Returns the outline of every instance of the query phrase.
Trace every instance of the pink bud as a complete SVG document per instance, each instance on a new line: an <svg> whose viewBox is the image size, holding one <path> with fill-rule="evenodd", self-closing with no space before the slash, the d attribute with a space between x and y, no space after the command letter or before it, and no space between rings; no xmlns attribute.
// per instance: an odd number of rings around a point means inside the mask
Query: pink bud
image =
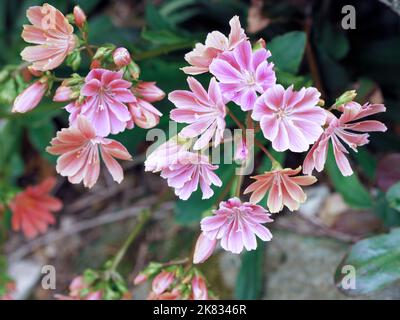
<svg viewBox="0 0 400 320"><path fill-rule="evenodd" d="M53 98L53 101L58 102L63 102L71 100L71 96L73 93L70 87L64 85L60 85L57 89Z"/></svg>
<svg viewBox="0 0 400 320"><path fill-rule="evenodd" d="M129 104L129 110L132 117L131 121L128 125L128 127L133 127L133 123L142 128L147 129L155 127L159 122L161 114L154 106L142 99L138 99L136 103Z"/></svg>
<svg viewBox="0 0 400 320"><path fill-rule="evenodd" d="M41 71L35 70L32 66L28 66L28 68L27 68L31 75L36 76L34 77L38 77L42 76L43 72Z"/></svg>
<svg viewBox="0 0 400 320"><path fill-rule="evenodd" d="M85 14L83 10L77 5L76 5L73 10L73 12L75 23L79 28L82 28L86 22L87 19Z"/></svg>
<svg viewBox="0 0 400 320"><path fill-rule="evenodd" d="M174 280L174 274L170 272L164 271L163 271L157 275L153 280L152 285L152 289L155 294L158 295L162 294L163 292L167 290Z"/></svg>
<svg viewBox="0 0 400 320"><path fill-rule="evenodd" d="M139 273L135 278L134 281L134 285L137 285L142 283L146 281L147 281L148 277L144 274L143 273Z"/></svg>
<svg viewBox="0 0 400 320"><path fill-rule="evenodd" d="M165 94L161 89L157 87L155 82L140 82L134 89L134 93L145 100L149 102L154 102L162 100L165 96Z"/></svg>
<svg viewBox="0 0 400 320"><path fill-rule="evenodd" d="M85 299L86 300L100 300L102 299L102 295L101 291L95 291L97 292L93 292L89 293Z"/></svg>
<svg viewBox="0 0 400 320"><path fill-rule="evenodd" d="M118 47L120 48L115 49L112 55L113 55L113 59L116 66L120 68L121 68L128 65L131 61L131 57L127 49L122 47Z"/></svg>
<svg viewBox="0 0 400 320"><path fill-rule="evenodd" d="M248 154L249 152L244 139L242 138L240 138L240 139L235 147L235 153L234 160L240 162L244 162L248 158Z"/></svg>
<svg viewBox="0 0 400 320"><path fill-rule="evenodd" d="M69 295L73 297L74 296L79 296L81 290L85 289L86 288L86 284L85 286L84 281L83 276L76 276L72 281L69 287L70 292Z"/></svg>
<svg viewBox="0 0 400 320"><path fill-rule="evenodd" d="M101 62L98 60L94 60L91 62L90 69L91 70L101 68Z"/></svg>
<svg viewBox="0 0 400 320"><path fill-rule="evenodd" d="M214 250L216 245L217 240L211 240L203 233L201 233L196 243L193 259L193 263L196 264L202 263L205 261L210 257Z"/></svg>
<svg viewBox="0 0 400 320"><path fill-rule="evenodd" d="M192 288L193 300L208 300L208 292L205 281L203 278L197 275L193 277L192 282Z"/></svg>
<svg viewBox="0 0 400 320"><path fill-rule="evenodd" d="M45 93L48 87L47 82L36 81L22 92L22 93L18 95L14 102L12 112L24 113L29 111L35 108L39 104Z"/></svg>

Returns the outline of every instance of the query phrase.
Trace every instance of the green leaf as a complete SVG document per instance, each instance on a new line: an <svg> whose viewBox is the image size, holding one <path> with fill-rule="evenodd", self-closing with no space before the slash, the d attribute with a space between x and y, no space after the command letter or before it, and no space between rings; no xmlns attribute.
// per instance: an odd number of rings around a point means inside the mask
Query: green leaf
<svg viewBox="0 0 400 320"><path fill-rule="evenodd" d="M143 38L153 43L158 44L164 45L171 44L187 43L188 39L185 38L180 36L175 33L168 30L150 31L152 30L143 30L141 34Z"/></svg>
<svg viewBox="0 0 400 320"><path fill-rule="evenodd" d="M356 152L352 153L352 155L358 163L362 169L364 173L371 181L375 181L375 176L377 165L377 161L374 157L367 149L363 148L360 148L356 154Z"/></svg>
<svg viewBox="0 0 400 320"><path fill-rule="evenodd" d="M264 269L265 247L265 242L260 242L256 250L246 252L242 254L241 259L241 266L237 277L235 289L235 298L242 300L249 300L260 299L263 293L264 283L263 271Z"/></svg>
<svg viewBox="0 0 400 320"><path fill-rule="evenodd" d="M330 146L326 164L328 174L330 178L332 183L337 191L341 194L348 205L354 208L364 209L372 207L372 200L370 195L366 188L362 185L356 173L354 171L353 175L346 177L342 175L336 163L335 159L333 155L332 147Z"/></svg>
<svg viewBox="0 0 400 320"><path fill-rule="evenodd" d="M271 59L279 70L290 73L295 74L297 73L304 53L306 42L306 35L304 32L294 31L295 32L290 32L280 36L273 38L271 42L266 46L272 53Z"/></svg>
<svg viewBox="0 0 400 320"><path fill-rule="evenodd" d="M343 261L338 267L335 274L335 283L342 292L349 295L369 294L388 287L396 282L400 280L400 228L395 228L388 234L372 237L361 241L355 244ZM343 279L347 274L342 272L342 268L346 265L354 266L356 279L355 284L355 289L350 289L344 290L341 285Z"/></svg>
<svg viewBox="0 0 400 320"><path fill-rule="evenodd" d="M40 123L33 126L28 127L29 136L30 140L39 153L45 158L53 162L56 159L45 151L46 147L50 145L50 141L55 135L56 129L52 121L49 118L48 120Z"/></svg>
<svg viewBox="0 0 400 320"><path fill-rule="evenodd" d="M398 211L400 211L400 182L397 183L390 187L386 194L386 198L390 206Z"/></svg>
<svg viewBox="0 0 400 320"><path fill-rule="evenodd" d="M216 174L218 175L222 182L222 186L220 188L213 186L214 194L210 199L202 199L202 193L200 189L194 192L189 199L185 201L178 199L176 203L175 210L175 216L178 223L187 225L192 223L197 222L201 219L204 212L210 209L215 205L217 200L225 190L229 183L231 178L234 177L235 171L236 166L232 164L220 165L219 169L216 170Z"/></svg>
<svg viewBox="0 0 400 320"><path fill-rule="evenodd" d="M385 193L379 190L378 191L375 201L374 202L374 212L383 222L385 227L387 227L387 228L400 226L400 213L396 210L392 208L389 204L387 197Z"/></svg>

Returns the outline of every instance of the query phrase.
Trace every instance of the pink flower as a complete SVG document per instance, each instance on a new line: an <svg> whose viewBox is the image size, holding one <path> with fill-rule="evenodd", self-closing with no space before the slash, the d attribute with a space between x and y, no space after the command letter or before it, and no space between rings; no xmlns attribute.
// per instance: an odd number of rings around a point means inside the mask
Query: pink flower
<svg viewBox="0 0 400 320"><path fill-rule="evenodd" d="M80 7L81 6L76 5L73 9L74 20L76 25L80 28L82 28L86 22L87 19L85 13Z"/></svg>
<svg viewBox="0 0 400 320"><path fill-rule="evenodd" d="M292 86L285 90L281 85L277 85L267 91L257 99L252 115L253 119L260 122L260 126L265 137L272 142L272 147L278 151L284 151L288 149L294 152L303 152L308 150L310 144L312 144L319 138L323 131L322 127L325 123L326 119L326 112L321 108L317 106L319 100L320 94L315 88L302 88L299 92L294 91Z"/></svg>
<svg viewBox="0 0 400 320"><path fill-rule="evenodd" d="M158 172L172 165L177 163L180 158L185 156L187 151L179 142L177 135L166 142L160 145L149 154L145 162L145 171Z"/></svg>
<svg viewBox="0 0 400 320"><path fill-rule="evenodd" d="M219 31L214 31L208 34L206 40L205 44L197 43L193 50L185 55L185 59L190 65L181 69L187 74L195 75L208 72L209 66L215 57L216 58L221 52L232 50L241 42L247 38L240 24L239 17L235 15L229 22L231 30L228 38Z"/></svg>
<svg viewBox="0 0 400 320"><path fill-rule="evenodd" d="M73 101L63 108L70 114L69 117L69 124L71 125L75 125L78 117L81 112L81 110L82 104L81 104L76 100L74 101Z"/></svg>
<svg viewBox="0 0 400 320"><path fill-rule="evenodd" d="M222 142L225 126L225 121L226 111L219 86L214 77L211 79L207 93L198 81L192 77L188 77L187 81L191 91L179 90L174 91L169 94L169 100L175 104L177 108L171 111L170 118L179 123L189 123L190 125L184 128L179 134L182 138L191 138L200 136L192 148L195 150L199 150L207 146L214 136L214 147L218 146Z"/></svg>
<svg viewBox="0 0 400 320"><path fill-rule="evenodd" d="M62 202L58 199L50 195L50 192L54 187L57 181L53 178L48 178L41 183L35 186L29 186L23 191L19 193L13 198L9 204L9 206L12 212L12 227L14 231L22 230L25 236L30 239L34 238L40 233L44 233L48 230L48 225L56 223L52 212L61 210L62 206Z"/></svg>
<svg viewBox="0 0 400 320"><path fill-rule="evenodd" d="M367 144L369 135L368 133L356 133L359 132L369 132L378 131L383 132L387 130L386 126L381 122L374 120L356 121L363 118L386 110L385 106L381 104L372 104L367 103L362 106L355 102L350 102L339 108L342 113L339 119L329 112L327 120L328 127L310 150L304 161L303 170L304 174L311 174L315 168L318 172L323 171L327 156L329 141L332 141L333 149L336 162L341 172L345 176L352 175L353 171L348 160L345 155L348 152L343 144L343 142L356 152L358 147Z"/></svg>
<svg viewBox="0 0 400 320"><path fill-rule="evenodd" d="M41 71L46 71L54 69L63 63L68 54L73 51L77 44L77 40L73 33L73 28L63 14L58 10L47 3L42 6L38 6L30 7L27 11L27 18L33 25L24 25L24 29L22 33L22 37L26 42L36 44L35 46L27 46L21 53L23 60L33 63L32 68Z"/></svg>
<svg viewBox="0 0 400 320"><path fill-rule="evenodd" d="M128 65L131 61L131 57L127 49L123 47L118 47L120 48L115 49L112 54L114 63L117 67L121 68Z"/></svg>
<svg viewBox="0 0 400 320"><path fill-rule="evenodd" d="M96 136L94 128L90 122L83 116L78 116L76 125L58 132L56 137L51 142L51 146L46 149L50 154L57 155L62 155L58 158L56 168L57 172L63 176L67 176L70 183L79 183L83 180L84 186L90 188L96 183L99 176L100 166L99 148L103 160L108 170L116 182L120 183L123 179L123 172L121 167L114 158L125 160L131 160L131 156L124 146L115 140L100 137Z"/></svg>
<svg viewBox="0 0 400 320"><path fill-rule="evenodd" d="M156 82L147 82L141 81L131 90L133 90L135 97L140 98L146 101L151 103L156 102L162 100L165 96L165 92L163 91L158 87L157 88Z"/></svg>
<svg viewBox="0 0 400 320"><path fill-rule="evenodd" d="M153 279L152 284L152 291L157 295L164 293L173 282L175 278L174 274L171 272L166 271L162 271Z"/></svg>
<svg viewBox="0 0 400 320"><path fill-rule="evenodd" d="M14 102L12 112L23 113L27 112L35 108L39 104L47 90L48 89L48 85L47 81L42 82L40 79L31 85L18 95Z"/></svg>
<svg viewBox="0 0 400 320"><path fill-rule="evenodd" d="M211 63L210 68L210 72L221 82L220 87L225 98L233 101L240 106L243 111L252 110L257 97L257 93L261 94L269 88L275 85L276 81L276 77L273 68L273 63L268 63L267 58L271 56L270 52L263 48L261 48L253 52L249 41L243 41L231 52L226 52L222 54Z"/></svg>
<svg viewBox="0 0 400 320"><path fill-rule="evenodd" d="M181 298L181 293L178 289L174 288L171 292L165 292L159 295L158 295L154 292L150 292L149 297L148 295L147 300L177 300Z"/></svg>
<svg viewBox="0 0 400 320"><path fill-rule="evenodd" d="M193 258L193 262L194 264L198 264L202 263L208 259L212 254L216 246L217 240L215 239L211 240L203 233L201 233L197 240L195 247Z"/></svg>
<svg viewBox="0 0 400 320"><path fill-rule="evenodd" d="M208 300L208 290L204 278L197 275L195 275L192 279L192 294L193 300Z"/></svg>
<svg viewBox="0 0 400 320"><path fill-rule="evenodd" d="M301 165L297 169L281 168L252 177L257 181L250 185L245 189L244 194L251 193L250 202L257 203L262 200L262 199L269 190L267 205L271 213L275 213L281 211L284 205L291 211L297 210L307 197L300 186L306 186L314 183L318 180L312 176L296 176L301 170Z"/></svg>
<svg viewBox="0 0 400 320"><path fill-rule="evenodd" d="M130 113L132 117L127 126L129 129L133 128L135 124L140 127L146 129L152 128L158 124L162 113L155 108L151 103L162 100L165 96L165 93L155 85L155 82L140 82L136 87L132 89L136 99L136 101L128 104Z"/></svg>
<svg viewBox="0 0 400 320"><path fill-rule="evenodd" d="M111 133L116 134L125 130L127 123L131 118L130 112L124 103L133 102L136 100L132 92L129 90L131 83L122 79L122 73L110 71L103 69L95 69L90 71L85 80L85 84L81 90L81 94L87 98L81 109L81 114L85 116L93 125L96 130L97 135L102 137L107 136Z"/></svg>
<svg viewBox="0 0 400 320"><path fill-rule="evenodd" d="M161 172L161 177L167 179L168 185L175 189L175 194L182 200L187 200L193 192L197 191L199 183L202 193L202 199L207 199L213 196L214 192L210 187L212 184L219 187L223 184L219 177L212 171L217 170L218 166L210 164L208 157L204 155L201 155L189 152L184 152L176 163L171 164L167 167L163 168Z"/></svg>
<svg viewBox="0 0 400 320"><path fill-rule="evenodd" d="M268 229L261 224L273 221L267 211L259 205L255 205L247 202L242 203L239 198L234 197L225 202L221 202L218 210L213 210L214 216L206 217L201 220L201 228L203 232L210 240L221 239L221 245L223 249L237 254L241 253L244 247L248 251L257 249L257 244L256 235L263 241L268 241L272 239L272 235Z"/></svg>

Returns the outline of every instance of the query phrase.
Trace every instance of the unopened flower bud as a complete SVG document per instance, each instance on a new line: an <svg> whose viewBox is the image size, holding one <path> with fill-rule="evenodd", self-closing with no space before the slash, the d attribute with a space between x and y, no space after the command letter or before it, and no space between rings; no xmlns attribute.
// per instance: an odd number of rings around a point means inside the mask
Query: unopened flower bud
<svg viewBox="0 0 400 320"><path fill-rule="evenodd" d="M83 10L77 5L76 5L73 10L73 12L75 23L79 28L82 28L86 22L87 19L85 14Z"/></svg>
<svg viewBox="0 0 400 320"><path fill-rule="evenodd" d="M144 273L140 273L135 277L134 281L134 285L138 285L146 281L147 281L148 277Z"/></svg>
<svg viewBox="0 0 400 320"><path fill-rule="evenodd" d="M340 97L336 99L334 106L334 107L338 107L347 103L353 101L357 94L355 90L351 90L343 93Z"/></svg>
<svg viewBox="0 0 400 320"><path fill-rule="evenodd" d="M113 51L113 60L116 66L120 68L121 68L130 64L131 60L131 57L127 49L123 47L120 47Z"/></svg>

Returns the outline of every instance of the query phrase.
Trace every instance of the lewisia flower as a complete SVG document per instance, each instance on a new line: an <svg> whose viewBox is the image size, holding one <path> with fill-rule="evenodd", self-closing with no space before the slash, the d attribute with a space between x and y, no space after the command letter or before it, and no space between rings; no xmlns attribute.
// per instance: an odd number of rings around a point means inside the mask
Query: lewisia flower
<svg viewBox="0 0 400 320"><path fill-rule="evenodd" d="M205 44L197 43L192 51L185 55L185 59L190 65L181 69L187 74L195 75L208 72L209 66L215 57L216 58L222 52L233 50L236 46L247 38L240 24L239 17L235 15L229 22L231 29L228 38L219 31L214 31L208 34L206 40Z"/></svg>
<svg viewBox="0 0 400 320"><path fill-rule="evenodd" d="M231 52L226 52L218 56L218 58L214 59L210 66L210 72L221 82L220 86L225 98L233 101L240 106L243 111L252 110L257 97L257 93L263 94L269 88L275 85L276 81L276 77L273 68L273 63L268 63L267 60L272 54L263 47L253 52L250 41L243 41Z"/></svg>
<svg viewBox="0 0 400 320"><path fill-rule="evenodd" d="M177 163L180 158L185 156L187 151L185 147L179 142L181 142L177 136L175 136L166 142L160 145L153 151L148 155L144 164L145 166L145 171L150 171L154 173L158 172L172 165Z"/></svg>
<svg viewBox="0 0 400 320"><path fill-rule="evenodd" d="M114 158L125 160L131 160L131 156L124 146L115 140L100 137L96 136L95 130L91 123L83 115L78 116L76 125L58 132L56 138L52 138L51 145L46 149L50 154L57 155L62 155L58 158L56 168L57 172L63 176L67 176L70 183L79 183L83 180L84 186L90 188L96 183L99 176L100 168L99 148L103 160L108 170L116 182L120 183L123 179L123 172L121 167Z"/></svg>
<svg viewBox="0 0 400 320"><path fill-rule="evenodd" d="M69 287L69 292L68 296L60 295L58 294L54 296L59 300L101 300L103 295L101 291L97 290L98 291L93 291L86 282L83 276L76 276L72 281Z"/></svg>
<svg viewBox="0 0 400 320"><path fill-rule="evenodd" d="M329 141L332 141L333 149L336 162L341 172L345 176L352 175L353 171L348 160L345 155L348 152L343 144L343 142L352 149L357 152L357 147L368 143L369 134L364 132L371 132L376 131L383 132L387 130L386 126L381 122L374 120L357 121L363 118L377 113L386 111L385 105L379 104L371 104L367 103L362 106L355 102L350 102L338 108L344 113L338 118L328 111L328 116L327 120L328 126L316 143L312 146L304 161L303 172L310 175L315 168L319 172L323 170L327 156Z"/></svg>
<svg viewBox="0 0 400 320"><path fill-rule="evenodd" d="M290 211L297 210L307 197L300 186L306 186L314 183L318 180L312 176L296 176L301 170L301 165L296 169L284 168L286 169L279 168L263 174L251 177L257 181L250 185L245 189L244 194L251 193L250 202L257 203L262 200L266 193L269 192L267 203L268 208L272 214L281 211L285 205Z"/></svg>
<svg viewBox="0 0 400 320"><path fill-rule="evenodd" d="M21 53L23 60L33 63L31 68L41 71L46 71L54 69L63 63L68 54L72 52L76 46L78 41L73 33L73 28L63 14L58 10L47 3L42 6L36 6L30 7L27 11L27 18L33 25L24 25L24 29L22 33L22 37L25 41L37 45L26 47Z"/></svg>
<svg viewBox="0 0 400 320"><path fill-rule="evenodd" d="M263 241L268 241L272 239L272 235L268 229L261 224L273 221L267 211L261 206L246 202L242 203L239 198L234 197L225 202L221 202L218 210L213 211L214 215L201 219L201 228L205 236L211 240L220 239L222 248L237 254L241 253L244 247L248 251L257 249L256 235Z"/></svg>
<svg viewBox="0 0 400 320"><path fill-rule="evenodd" d="M46 233L49 224L54 224L55 220L52 212L61 210L62 206L62 202L49 194L56 184L56 178L48 178L41 183L35 186L29 186L23 191L16 195L9 204L9 206L12 212L12 219L11 221L13 230L16 231L22 230L25 236L30 239L35 237L40 233Z"/></svg>
<svg viewBox="0 0 400 320"><path fill-rule="evenodd" d="M48 85L47 81L38 80L32 84L16 97L12 110L12 112L23 113L27 112L37 107L40 102L48 89Z"/></svg>
<svg viewBox="0 0 400 320"><path fill-rule="evenodd" d="M107 136L111 133L116 134L125 130L127 123L131 118L130 112L124 103L135 102L136 100L133 94L129 89L132 83L122 79L122 72L115 72L103 69L94 69L89 72L85 79L85 84L81 90L81 94L87 98L81 108L81 114L85 116L93 125L96 130L97 135L102 137Z"/></svg>
<svg viewBox="0 0 400 320"><path fill-rule="evenodd" d="M130 129L134 127L134 124L142 128L147 129L154 127L158 124L162 113L151 104L161 100L165 97L165 93L161 89L156 86L155 82L139 82L137 86L132 89L136 99L134 102L128 104L129 110L131 114L131 119L128 123L127 127Z"/></svg>
<svg viewBox="0 0 400 320"><path fill-rule="evenodd" d="M257 100L252 113L252 119L260 122L260 126L265 137L272 142L272 147L278 151L284 151L288 149L294 152L303 152L309 150L309 145L314 143L320 136L323 132L323 126L326 120L326 114L325 110L317 106L319 100L320 94L316 88L303 88L297 92L293 90L293 85L285 90L281 85L277 85L268 90L261 96Z"/></svg>
<svg viewBox="0 0 400 320"><path fill-rule="evenodd" d="M217 170L218 166L210 164L209 160L207 156L189 152L182 152L177 162L170 165L162 169L161 176L167 180L169 186L175 188L175 194L182 200L187 200L193 192L197 191L199 183L203 194L202 199L207 199L213 196L214 193L210 186L212 184L219 187L223 184L219 177L212 171Z"/></svg>
<svg viewBox="0 0 400 320"><path fill-rule="evenodd" d="M193 150L199 150L207 146L214 136L214 147L218 146L222 142L225 126L225 121L226 111L221 92L218 84L214 78L211 79L207 93L197 80L192 77L188 77L187 81L191 91L179 90L174 91L169 94L169 100L175 104L177 108L171 111L170 118L179 123L190 123L179 134L181 137L186 138L201 137L194 143Z"/></svg>

